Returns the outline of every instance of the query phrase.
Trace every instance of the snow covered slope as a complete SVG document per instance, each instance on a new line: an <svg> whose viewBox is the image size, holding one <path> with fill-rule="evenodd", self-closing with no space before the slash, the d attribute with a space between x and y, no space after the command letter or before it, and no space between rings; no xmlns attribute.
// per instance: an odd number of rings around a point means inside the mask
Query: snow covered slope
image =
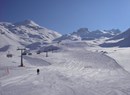
<svg viewBox="0 0 130 95"><path fill-rule="evenodd" d="M126 32L121 33L118 35L108 40L116 40L124 38L127 38L130 34L130 28L125 31Z"/></svg>
<svg viewBox="0 0 130 95"><path fill-rule="evenodd" d="M19 42L20 41L19 37L11 32L6 28L4 27L7 25L1 25L0 23L0 33L1 31L0 38L0 51L6 51L11 48L14 48L17 49L15 48L21 46ZM12 24L8 24L7 26L11 25ZM7 24L7 23L6 22L6 24Z"/></svg>
<svg viewBox="0 0 130 95"><path fill-rule="evenodd" d="M105 53L115 59L118 63L119 64L126 70L130 72L130 63L129 65L130 60L129 55L130 57L130 48L129 47L125 48L120 48L116 47L108 48L94 47L89 49L92 50L100 52L103 52L101 51L107 52Z"/></svg>
<svg viewBox="0 0 130 95"><path fill-rule="evenodd" d="M78 32L73 32L72 35L74 34L79 36L83 39L81 40L88 40L91 39L89 40L94 39L98 39L104 37L110 38L120 33L121 31L117 29L107 30L101 30L89 31L88 29L84 28L80 28L80 29L76 31Z"/></svg>
<svg viewBox="0 0 130 95"><path fill-rule="evenodd" d="M122 32L118 29L105 30L101 30L89 31L88 28L81 28L77 30L77 31L67 35L64 35L57 39L55 40L70 40L74 41L75 40L91 40L103 38L110 38L115 36L120 33Z"/></svg>
<svg viewBox="0 0 130 95"><path fill-rule="evenodd" d="M86 29L81 29L77 34L69 35L64 36L65 39L58 40L59 42L51 41L60 36L60 34L51 30L49 30L38 25L32 21L26 19L26 21L18 23L13 24L9 23L0 23L0 60L0 94L3 95L130 95L130 74L119 65L116 60L110 57L104 52L91 51L92 45L86 41L82 41L81 38L88 33L91 33ZM16 51L17 47L25 46L30 48L32 55L23 55L23 63L25 67L19 67L21 59L20 58L20 51ZM10 58L6 57L9 49L13 56ZM36 72L37 68L41 69L40 70L40 74L38 76ZM39 55L35 50L39 48L42 52L41 51ZM100 34L100 32L98 31L94 33ZM101 31L105 34L107 32ZM64 40L68 38L70 40Z"/></svg>
<svg viewBox="0 0 130 95"><path fill-rule="evenodd" d="M1 60L0 61L0 70L3 72L0 79L0 93L3 95L37 95L35 94L42 95L129 95L130 93L130 74L121 67L115 60L100 52L92 52L88 50L90 48L88 44L85 43L87 42L75 41L77 42L65 41L67 42L62 42L58 45L60 49L53 52L48 52L48 57L44 57L46 53L36 54L35 52L30 56L24 56L24 61L25 67L21 68L17 67L19 63L20 58L19 57L18 51L13 53L16 55L12 58L8 58L4 57L5 53L1 52L0 53L3 56L0 56ZM36 69L40 67L40 74L38 75L37 76Z"/></svg>
<svg viewBox="0 0 130 95"><path fill-rule="evenodd" d="M99 46L106 47L117 47L115 46L122 47L130 47L130 42L129 44L130 38L130 29L126 30L125 32L121 33L118 35L108 40L104 43Z"/></svg>
<svg viewBox="0 0 130 95"><path fill-rule="evenodd" d="M30 20L25 20L25 21L13 24L5 22L1 22L0 25L0 48L4 48L2 47L7 46L13 45L11 46L15 45L14 46L24 45L24 46L34 43L39 42L43 43L44 42L50 42L54 39L61 36L60 34L54 31L50 30L46 28L44 28L40 26L34 22Z"/></svg>
<svg viewBox="0 0 130 95"><path fill-rule="evenodd" d="M76 35L66 34L58 38L54 39L54 41L60 41L67 40L74 41L81 40L81 37L80 37Z"/></svg>

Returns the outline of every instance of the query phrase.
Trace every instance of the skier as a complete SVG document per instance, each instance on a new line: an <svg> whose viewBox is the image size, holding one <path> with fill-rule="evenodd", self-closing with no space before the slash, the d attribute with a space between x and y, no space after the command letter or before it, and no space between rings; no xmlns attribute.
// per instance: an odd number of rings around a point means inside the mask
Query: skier
<svg viewBox="0 0 130 95"><path fill-rule="evenodd" d="M37 69L37 75L39 75L40 71L41 70Z"/></svg>

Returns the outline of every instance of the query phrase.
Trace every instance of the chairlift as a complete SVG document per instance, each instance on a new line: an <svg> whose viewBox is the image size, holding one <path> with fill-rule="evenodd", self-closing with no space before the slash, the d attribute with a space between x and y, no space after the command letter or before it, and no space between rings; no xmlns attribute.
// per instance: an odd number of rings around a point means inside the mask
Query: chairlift
<svg viewBox="0 0 130 95"><path fill-rule="evenodd" d="M5 34L5 32L1 32L1 34Z"/></svg>
<svg viewBox="0 0 130 95"><path fill-rule="evenodd" d="M30 53L29 51L28 55L32 55L31 51Z"/></svg>
<svg viewBox="0 0 130 95"><path fill-rule="evenodd" d="M9 52L6 56L9 58L13 57L13 54L9 54Z"/></svg>
<svg viewBox="0 0 130 95"><path fill-rule="evenodd" d="M23 52L22 55L27 55L27 53L25 52Z"/></svg>
<svg viewBox="0 0 130 95"><path fill-rule="evenodd" d="M37 51L37 54L40 54L41 52L42 51Z"/></svg>

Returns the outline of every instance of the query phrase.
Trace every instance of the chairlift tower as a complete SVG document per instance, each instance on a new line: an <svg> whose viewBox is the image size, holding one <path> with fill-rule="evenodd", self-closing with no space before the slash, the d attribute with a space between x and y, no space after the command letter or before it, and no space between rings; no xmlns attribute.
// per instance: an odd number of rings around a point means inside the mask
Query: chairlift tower
<svg viewBox="0 0 130 95"><path fill-rule="evenodd" d="M24 48L19 48L16 50L20 50L21 52L21 63L19 67L24 67L23 62L23 51L27 50Z"/></svg>
<svg viewBox="0 0 130 95"><path fill-rule="evenodd" d="M46 57L48 57L48 51L46 51Z"/></svg>

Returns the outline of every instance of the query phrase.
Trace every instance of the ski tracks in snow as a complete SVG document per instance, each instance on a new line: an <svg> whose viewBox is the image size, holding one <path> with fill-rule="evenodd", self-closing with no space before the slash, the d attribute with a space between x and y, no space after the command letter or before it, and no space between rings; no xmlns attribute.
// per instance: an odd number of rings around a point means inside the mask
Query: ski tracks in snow
<svg viewBox="0 0 130 95"><path fill-rule="evenodd" d="M106 70L105 72L100 69L96 69L89 66L87 66L81 63L87 63L89 62L85 62L84 51L80 52L77 49L77 52L73 51L68 54L64 52L55 54L49 56L49 58L45 58L41 59L42 58L25 57L26 60L31 64L35 66L23 74L23 70L19 71L21 75L16 75L12 77L6 76L1 79L2 93L2 95L130 95L130 82L127 78L123 79L111 78L107 75L102 75L105 73L110 72ZM36 73L36 69L40 67L40 73L38 76ZM92 60L93 59L89 58L91 56L87 56L87 58ZM77 61L77 55L79 59L78 63Z"/></svg>

